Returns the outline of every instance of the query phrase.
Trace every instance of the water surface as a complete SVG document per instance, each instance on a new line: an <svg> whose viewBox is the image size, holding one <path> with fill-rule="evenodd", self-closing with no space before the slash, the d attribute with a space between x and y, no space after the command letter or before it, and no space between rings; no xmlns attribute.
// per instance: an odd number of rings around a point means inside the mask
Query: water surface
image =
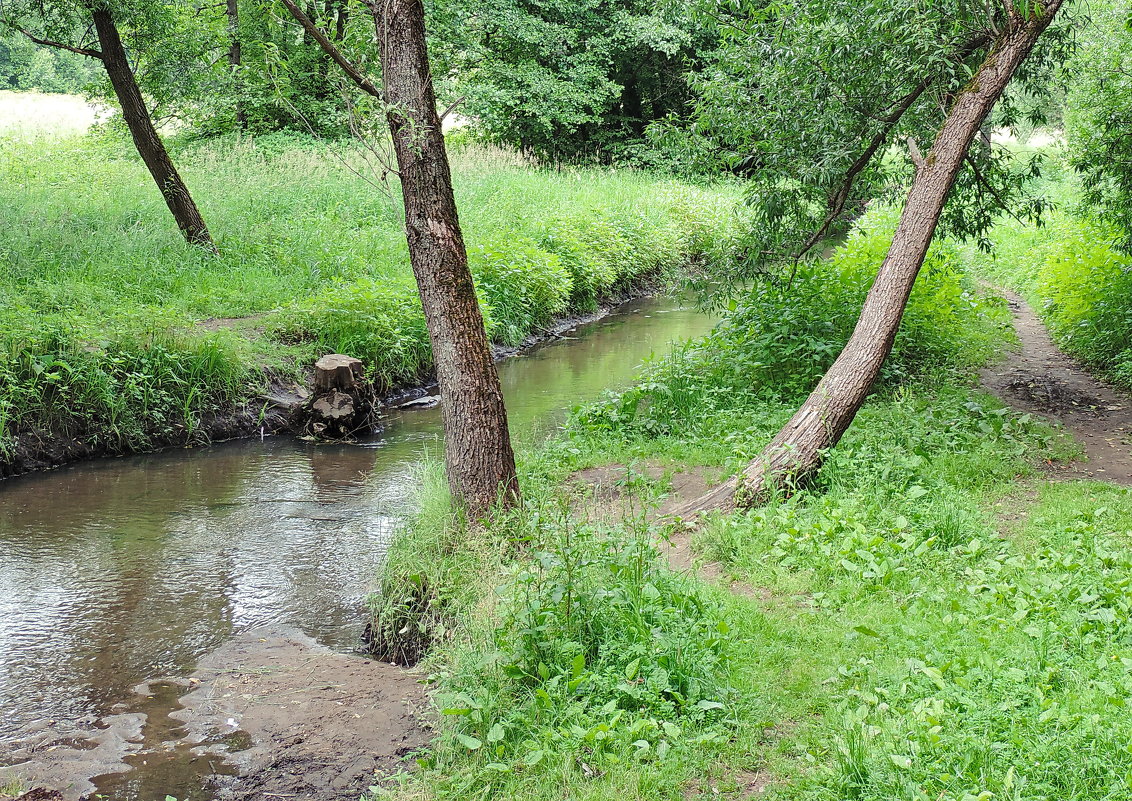
<svg viewBox="0 0 1132 801"><path fill-rule="evenodd" d="M442 455L439 409L393 412L380 435L360 445L311 444L283 437L93 462L0 483L0 740L18 740L30 727L46 720L73 720L104 716L141 681L189 672L197 658L239 632L270 623L296 627L328 646L345 650L357 646L364 600L398 521L412 505L414 470L423 457ZM643 358L667 351L675 341L706 333L714 320L677 300L653 299L629 303L614 314L499 366L515 440L530 441L543 436L564 418L567 408L629 383Z"/></svg>

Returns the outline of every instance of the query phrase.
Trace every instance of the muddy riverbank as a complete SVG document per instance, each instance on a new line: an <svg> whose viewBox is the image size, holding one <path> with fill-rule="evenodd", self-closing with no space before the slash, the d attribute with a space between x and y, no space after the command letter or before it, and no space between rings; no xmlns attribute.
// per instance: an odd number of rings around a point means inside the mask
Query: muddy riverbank
<svg viewBox="0 0 1132 801"><path fill-rule="evenodd" d="M15 444L9 453L0 453L0 480L49 470L87 460L128 455L132 453L154 453L170 448L197 447L240 439L299 433L300 426L293 411L309 394L313 384L313 368L308 365L300 371L301 381L264 369L258 382L262 388L235 406L209 411L194 425L179 424L150 432L148 449L134 451L121 447L93 431L69 433L27 427L14 431ZM655 296L658 286L645 280L623 294L608 297L592 312L567 315L545 329L528 337L517 346L494 345L493 350L497 361L516 356L562 337L566 333L601 320L626 304ZM391 388L380 397L380 413L385 414L404 403L436 393L435 374L431 371L414 381Z"/></svg>
<svg viewBox="0 0 1132 801"><path fill-rule="evenodd" d="M244 440L192 449L91 461L0 483L0 633L0 786L18 770L26 773L44 757L74 778L82 773L111 801L163 798L161 787L181 801L206 801L220 792L251 791L255 771L239 764L256 746L253 718L262 722L271 749L302 765L304 745L284 746L270 719L239 703L287 691L258 684L260 667L286 664L287 645L270 652L258 666L251 651L232 651L253 646L265 630L278 631L315 652L348 657L337 668L366 672L372 663L353 654L365 621L365 600L400 519L412 511L421 462L442 453L440 408L389 408L380 433L354 445L305 442L288 437ZM640 299L499 364L515 440L537 441L558 424L570 408L630 382L642 359L710 329L715 320L676 300ZM181 714L202 709L187 684L193 677L240 714L186 749L193 722ZM233 655L242 659L242 685L219 686L234 675L222 660ZM73 767L101 747L85 770ZM336 710L349 700L325 697Z"/></svg>

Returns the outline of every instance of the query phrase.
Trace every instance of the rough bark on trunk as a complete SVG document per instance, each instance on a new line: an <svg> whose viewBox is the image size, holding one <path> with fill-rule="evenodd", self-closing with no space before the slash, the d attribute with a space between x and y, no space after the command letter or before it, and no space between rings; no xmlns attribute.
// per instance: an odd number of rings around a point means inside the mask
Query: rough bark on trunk
<svg viewBox="0 0 1132 801"><path fill-rule="evenodd" d="M519 503L520 496L502 391L464 248L427 55L423 7L420 0L366 0L375 22L384 80L384 92L372 83L293 0L281 0L291 14L358 87L387 104L387 117L394 145L405 208L405 225L410 261L422 299L443 406L447 475L452 494L473 518L481 518L497 503L504 508Z"/></svg>
<svg viewBox="0 0 1132 801"><path fill-rule="evenodd" d="M242 80L239 74L239 69L242 65L242 42L239 23L239 0L226 0L226 12L230 42L228 56L228 62L234 78L236 95L235 106L235 115L237 126L240 130L247 130L247 118L242 99Z"/></svg>
<svg viewBox="0 0 1132 801"><path fill-rule="evenodd" d="M410 259L424 307L443 405L447 474L452 492L474 518L483 515L498 501L506 506L518 502L519 492L502 391L470 271L458 217L426 49L422 0L387 0L372 6L376 23L390 127L400 174Z"/></svg>
<svg viewBox="0 0 1132 801"><path fill-rule="evenodd" d="M849 342L806 401L763 452L738 476L676 511L685 516L698 511L764 503L776 492L788 492L809 480L820 467L826 451L836 445L860 409L892 348L908 298L932 240L944 205L972 141L1014 74L1061 6L1063 0L1045 0L1028 19L1012 10L1010 24L991 49L969 84L955 99L930 151L921 159L911 147L917 170L890 248L867 297Z"/></svg>
<svg viewBox="0 0 1132 801"><path fill-rule="evenodd" d="M215 251L215 247L204 221L169 156L154 126L129 62L117 28L109 11L104 9L95 9L92 14L101 49L101 57L122 110L123 117L129 129L138 152L159 188L183 235L188 242Z"/></svg>

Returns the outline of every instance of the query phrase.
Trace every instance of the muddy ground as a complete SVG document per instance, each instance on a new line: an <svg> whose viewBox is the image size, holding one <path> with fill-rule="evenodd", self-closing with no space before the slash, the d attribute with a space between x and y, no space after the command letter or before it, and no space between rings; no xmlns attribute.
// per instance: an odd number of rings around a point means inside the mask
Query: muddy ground
<svg viewBox="0 0 1132 801"><path fill-rule="evenodd" d="M1035 414L1059 423L1072 434L1085 453L1085 459L1050 469L1069 478L1090 478L1128 485L1132 483L1132 398L1127 394L1096 378L1056 347L1039 318L1023 299L1014 293L1005 291L1021 346L1020 351L1008 353L1001 362L981 372L982 385L1016 410Z"/></svg>
<svg viewBox="0 0 1132 801"><path fill-rule="evenodd" d="M216 798L220 801L354 801L372 785L410 766L412 755L429 742L426 687L416 673L356 655L336 653L293 629L257 630L238 637L201 659L193 675L140 686L135 709L78 726L50 723L40 736L5 755L5 761L18 763L2 772L5 779L15 778L41 798L88 801L100 794L151 801L169 794L182 799ZM129 769L143 763L148 767L143 776Z"/></svg>

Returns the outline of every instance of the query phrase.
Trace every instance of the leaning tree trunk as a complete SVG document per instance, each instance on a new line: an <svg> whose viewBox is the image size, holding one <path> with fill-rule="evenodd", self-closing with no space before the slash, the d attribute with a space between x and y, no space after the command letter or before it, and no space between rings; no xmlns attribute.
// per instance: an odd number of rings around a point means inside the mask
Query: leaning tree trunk
<svg viewBox="0 0 1132 801"><path fill-rule="evenodd" d="M370 4L375 16L390 128L399 169L405 212L405 223L410 259L423 303L442 400L448 480L453 494L475 518L483 515L498 501L506 506L518 502L519 492L502 391L468 263L461 231L427 57L422 0L384 0L380 5Z"/></svg>
<svg viewBox="0 0 1132 801"><path fill-rule="evenodd" d="M1062 4L1062 0L1044 0L1033 17L1023 18L1014 10L1007 30L1001 35L966 88L957 96L928 154L921 159L910 142L917 170L890 248L867 297L849 342L806 401L763 452L737 477L677 510L680 514L738 505L749 506L766 501L774 492L786 492L806 482L819 468L828 449L836 445L860 409L892 348L906 303L933 237L947 197L975 135L1014 74Z"/></svg>
<svg viewBox="0 0 1132 801"><path fill-rule="evenodd" d="M139 154L157 184L185 239L191 244L199 245L215 251L215 247L204 221L168 154L154 126L130 65L118 30L109 11L105 9L95 9L92 14L101 49L101 57L122 110L123 117L130 131Z"/></svg>

